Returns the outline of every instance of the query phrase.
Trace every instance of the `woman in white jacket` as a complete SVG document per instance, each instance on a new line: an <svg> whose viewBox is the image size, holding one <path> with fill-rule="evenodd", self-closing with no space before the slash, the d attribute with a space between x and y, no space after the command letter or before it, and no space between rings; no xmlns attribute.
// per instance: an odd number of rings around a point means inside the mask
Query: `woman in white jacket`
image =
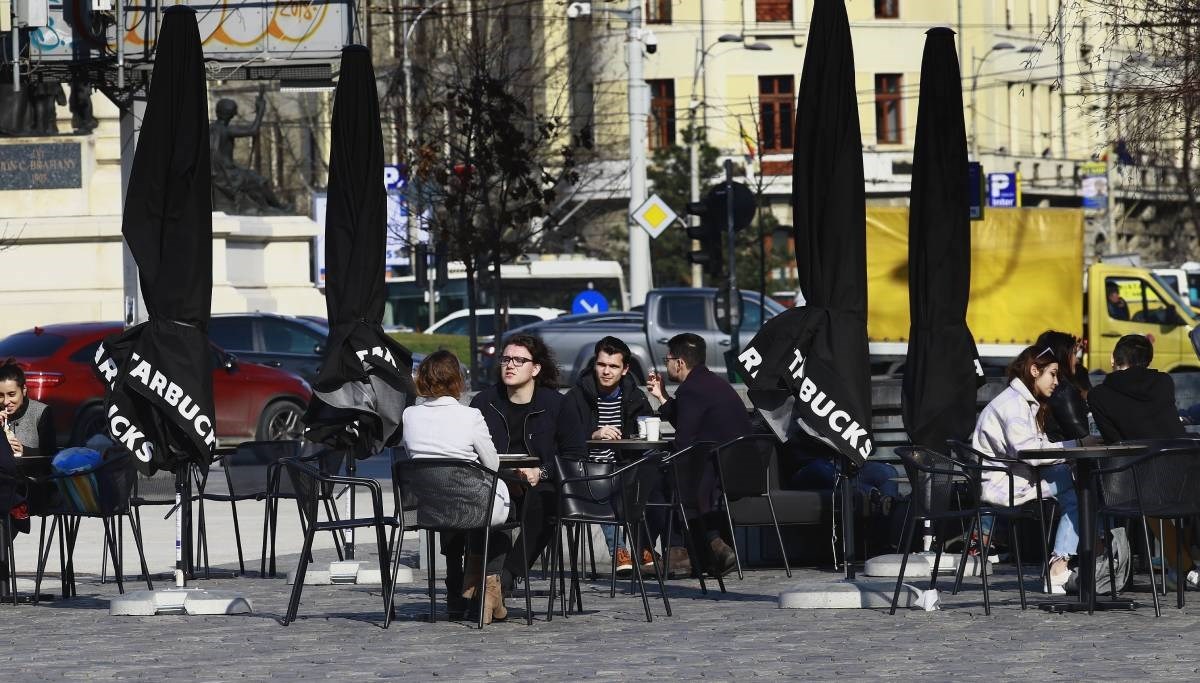
<svg viewBox="0 0 1200 683"><path fill-rule="evenodd" d="M1076 441L1053 442L1048 439L1045 430L1045 420L1049 407L1047 401L1057 385L1059 366L1051 348L1028 347L1015 359L1008 369L1009 386L989 403L980 414L972 440L974 448L987 456L1015 458L1020 450L1058 448L1078 445ZM1061 458L1029 462L1039 466L1042 495L1057 499L1061 515L1053 546L1049 582L1051 592L1062 593L1069 574L1068 561L1078 551L1078 508L1072 472ZM983 498L986 503L1009 505L1009 473L989 471L983 475ZM1037 499L1037 488L1031 467L1015 465L1010 468L1014 486L1014 503L1018 505ZM1006 463L985 462L984 464L1008 467Z"/></svg>
<svg viewBox="0 0 1200 683"><path fill-rule="evenodd" d="M482 415L477 409L461 404L458 399L465 387L459 361L453 353L442 350L427 356L418 367L415 379L417 393L424 401L405 410L402 417L404 446L410 458L452 458L477 461L489 470L497 471L499 460L492 438ZM456 599L459 595L468 600L475 597L483 565L483 535L473 533L469 539L464 534L442 535L442 551L447 557L447 586L452 612L465 610L465 601ZM506 617L500 586L499 575L511 543L506 533L492 533L489 543L489 556L483 609L486 623ZM492 504L491 525L496 526L507 521L512 506L508 487L504 481L499 481ZM461 561L465 542L468 550L465 572Z"/></svg>

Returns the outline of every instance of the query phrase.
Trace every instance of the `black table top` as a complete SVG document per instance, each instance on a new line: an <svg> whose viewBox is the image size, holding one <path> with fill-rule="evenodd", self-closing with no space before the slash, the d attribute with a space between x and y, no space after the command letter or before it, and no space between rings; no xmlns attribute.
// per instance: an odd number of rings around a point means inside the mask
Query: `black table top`
<svg viewBox="0 0 1200 683"><path fill-rule="evenodd" d="M1058 448L1036 449L1022 450L1018 452L1017 459L1028 460L1058 459L1067 460L1095 459L1118 456L1138 455L1148 450L1147 446L1129 445L1099 445Z"/></svg>
<svg viewBox="0 0 1200 683"><path fill-rule="evenodd" d="M499 467L502 469L512 469L538 467L542 464L540 458L526 454L499 454L499 458L500 462Z"/></svg>

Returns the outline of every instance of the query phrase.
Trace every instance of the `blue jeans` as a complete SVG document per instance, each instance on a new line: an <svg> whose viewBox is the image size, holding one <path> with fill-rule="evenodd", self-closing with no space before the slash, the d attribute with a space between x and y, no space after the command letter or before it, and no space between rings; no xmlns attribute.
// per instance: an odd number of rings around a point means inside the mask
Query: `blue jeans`
<svg viewBox="0 0 1200 683"><path fill-rule="evenodd" d="M600 525L610 553L614 553L616 548L624 548L626 547L623 541L624 532L615 525Z"/></svg>
<svg viewBox="0 0 1200 683"><path fill-rule="evenodd" d="M1061 515L1053 547L1053 555L1067 557L1076 555L1079 541L1078 531L1079 525L1077 496L1071 470L1067 464L1059 464L1041 469L1042 479L1042 495L1055 498L1061 510Z"/></svg>
<svg viewBox="0 0 1200 683"><path fill-rule="evenodd" d="M1079 539L1078 501L1071 470L1065 463L1041 468L1041 496L1055 498L1060 509L1060 518L1052 549L1053 556L1069 557L1076 555ZM990 535L994 520L991 517L983 518L983 534Z"/></svg>
<svg viewBox="0 0 1200 683"><path fill-rule="evenodd" d="M881 495L896 499L900 498L899 482L895 481L896 471L892 466L876 461L867 461L858 472L855 480L857 491L869 495L872 489L878 490ZM816 458L799 470L791 478L791 485L801 490L819 490L833 488L836 481L836 468L833 462L827 458Z"/></svg>

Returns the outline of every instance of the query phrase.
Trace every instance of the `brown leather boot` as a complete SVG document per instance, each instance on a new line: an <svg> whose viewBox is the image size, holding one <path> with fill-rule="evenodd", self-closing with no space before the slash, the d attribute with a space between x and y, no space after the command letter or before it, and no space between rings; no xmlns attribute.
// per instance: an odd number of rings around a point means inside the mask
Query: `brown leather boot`
<svg viewBox="0 0 1200 683"><path fill-rule="evenodd" d="M507 610L504 604L504 600L499 575L490 575L486 577L486 583L483 610L484 610L484 623L489 624L494 620L504 620L507 616Z"/></svg>
<svg viewBox="0 0 1200 683"><path fill-rule="evenodd" d="M462 586L462 596L467 599L472 599L476 596L482 575L483 571L483 559L482 555L467 555L465 562L465 573Z"/></svg>

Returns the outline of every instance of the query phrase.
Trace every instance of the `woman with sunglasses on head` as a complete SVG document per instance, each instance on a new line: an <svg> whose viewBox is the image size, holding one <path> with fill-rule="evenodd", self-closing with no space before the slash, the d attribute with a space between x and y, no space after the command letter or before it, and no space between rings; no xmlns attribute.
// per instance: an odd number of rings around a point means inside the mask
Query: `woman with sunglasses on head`
<svg viewBox="0 0 1200 683"><path fill-rule="evenodd" d="M1086 369L1081 362L1082 342L1071 334L1049 330L1040 335L1034 345L1040 349L1050 348L1059 365L1059 383L1048 400L1049 410L1046 415L1045 430L1051 441L1058 442L1071 439L1083 439L1091 433L1088 417L1089 410L1086 399L1091 386Z"/></svg>
<svg viewBox="0 0 1200 683"><path fill-rule="evenodd" d="M558 392L558 368L550 351L542 340L531 335L519 334L507 340L499 360L500 381L477 394L470 404L482 413L498 453L531 455L540 459L542 466L516 470L517 474L530 488L517 500L528 537L524 557L518 552L510 552L501 575L501 584L504 591L511 591L514 577L522 575L533 563L552 537L554 528L550 516L557 504L553 481L557 476L555 456L583 460L587 455L585 429L576 412L568 408L564 396Z"/></svg>
<svg viewBox="0 0 1200 683"><path fill-rule="evenodd" d="M1069 447L1079 445L1075 440L1056 442L1050 440L1045 430L1050 398L1059 383L1059 363L1052 348L1032 346L1025 349L1008 367L1009 385L986 406L979 416L972 439L972 446L984 455L1015 459L1021 450ZM1061 517L1053 544L1048 587L1051 593L1065 593L1065 585L1069 576L1068 561L1076 554L1078 542L1078 508L1072 473L1063 460L1049 459L1029 462L1038 466L1042 496L1055 498L1061 511ZM987 471L983 472L982 495L984 502L996 505L1020 505L1037 499L1038 490L1033 467L992 461L982 463L1007 468L1009 472ZM990 530L990 517L984 524L985 548ZM1010 502L1010 475L1013 481L1012 498Z"/></svg>

